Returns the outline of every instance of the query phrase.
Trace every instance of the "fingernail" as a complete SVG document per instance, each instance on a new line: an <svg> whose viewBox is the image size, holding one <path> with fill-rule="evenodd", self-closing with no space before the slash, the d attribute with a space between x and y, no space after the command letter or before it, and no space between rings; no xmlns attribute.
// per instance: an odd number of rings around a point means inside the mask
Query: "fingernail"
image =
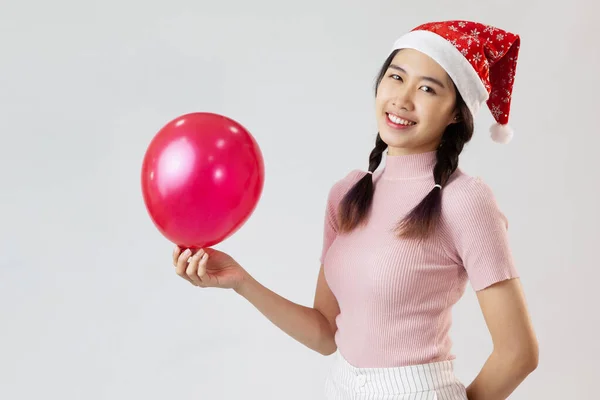
<svg viewBox="0 0 600 400"><path fill-rule="evenodd" d="M186 249L184 253L186 255L190 255L191 254L191 250L190 249Z"/></svg>

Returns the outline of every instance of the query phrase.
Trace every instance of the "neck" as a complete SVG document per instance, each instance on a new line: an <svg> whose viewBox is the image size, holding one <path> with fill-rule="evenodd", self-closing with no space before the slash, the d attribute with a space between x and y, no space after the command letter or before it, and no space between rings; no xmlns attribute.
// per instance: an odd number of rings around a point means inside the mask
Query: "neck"
<svg viewBox="0 0 600 400"><path fill-rule="evenodd" d="M392 155L386 154L385 161L385 165L381 176L386 179L408 179L426 177L433 177L433 170L437 162L436 151L429 151L427 152L403 155Z"/></svg>

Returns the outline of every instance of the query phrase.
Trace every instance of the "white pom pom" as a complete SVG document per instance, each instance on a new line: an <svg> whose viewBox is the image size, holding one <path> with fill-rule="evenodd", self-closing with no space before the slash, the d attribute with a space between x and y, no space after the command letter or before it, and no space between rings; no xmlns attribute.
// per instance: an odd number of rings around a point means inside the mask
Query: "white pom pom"
<svg viewBox="0 0 600 400"><path fill-rule="evenodd" d="M490 127L491 136L493 141L498 143L505 144L509 143L513 139L514 132L509 125L503 125L496 123Z"/></svg>

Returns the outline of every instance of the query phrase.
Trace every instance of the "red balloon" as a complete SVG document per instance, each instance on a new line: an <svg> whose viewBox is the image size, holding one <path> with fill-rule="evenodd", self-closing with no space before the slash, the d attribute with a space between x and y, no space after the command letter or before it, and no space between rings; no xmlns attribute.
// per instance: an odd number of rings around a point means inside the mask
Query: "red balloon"
<svg viewBox="0 0 600 400"><path fill-rule="evenodd" d="M222 115L201 112L183 115L169 122L155 135L146 151L143 161L141 179L143 196L146 208L153 222L164 237L181 247L194 249L213 246L235 233L251 216L261 196L264 184L264 163L261 151L253 136L239 123Z"/></svg>

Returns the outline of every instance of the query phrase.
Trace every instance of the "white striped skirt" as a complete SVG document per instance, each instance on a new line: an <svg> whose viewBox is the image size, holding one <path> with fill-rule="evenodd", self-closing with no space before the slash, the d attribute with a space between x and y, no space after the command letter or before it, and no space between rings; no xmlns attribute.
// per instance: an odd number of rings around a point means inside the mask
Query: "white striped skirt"
<svg viewBox="0 0 600 400"><path fill-rule="evenodd" d="M465 387L454 374L453 361L447 361L402 367L386 368L358 368L348 363L338 350L333 356L333 362L325 384L325 399L330 400L432 400L468 400Z"/></svg>

